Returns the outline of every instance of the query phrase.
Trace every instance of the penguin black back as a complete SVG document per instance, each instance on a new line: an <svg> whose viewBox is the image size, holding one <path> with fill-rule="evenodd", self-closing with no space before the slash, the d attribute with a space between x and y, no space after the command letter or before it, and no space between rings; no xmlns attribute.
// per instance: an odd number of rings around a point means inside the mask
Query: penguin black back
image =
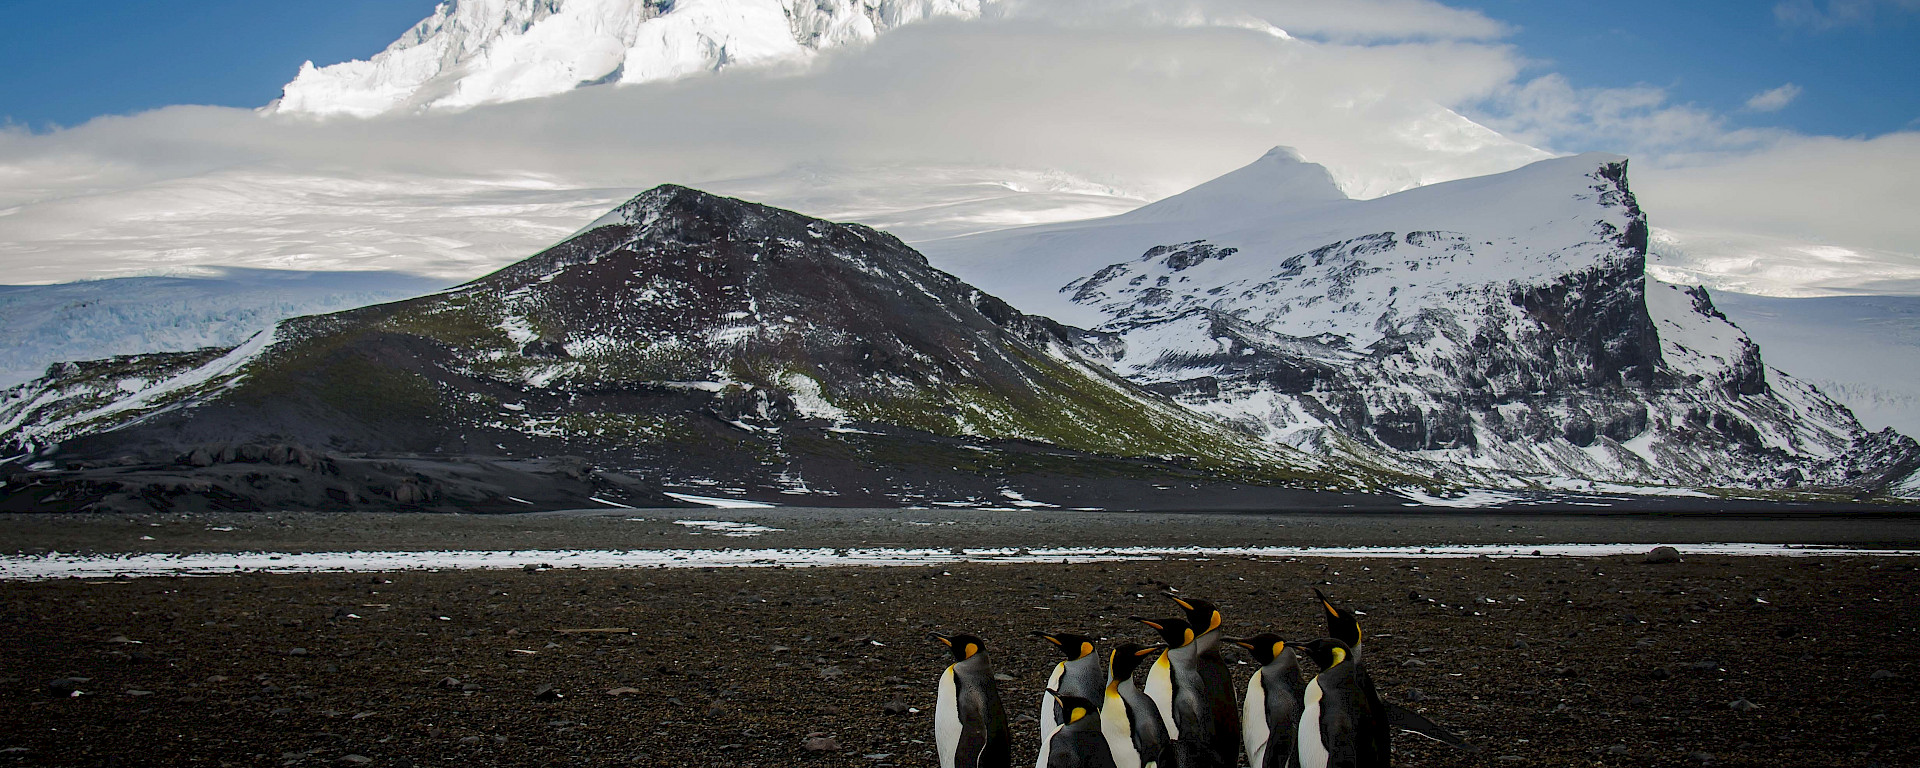
<svg viewBox="0 0 1920 768"><path fill-rule="evenodd" d="M936 746L941 768L1011 768L1011 740L1009 728L992 670L983 651L985 643L976 636L966 634L946 635L932 634L931 638L949 648L954 662L943 673L939 682L935 715Z"/></svg>

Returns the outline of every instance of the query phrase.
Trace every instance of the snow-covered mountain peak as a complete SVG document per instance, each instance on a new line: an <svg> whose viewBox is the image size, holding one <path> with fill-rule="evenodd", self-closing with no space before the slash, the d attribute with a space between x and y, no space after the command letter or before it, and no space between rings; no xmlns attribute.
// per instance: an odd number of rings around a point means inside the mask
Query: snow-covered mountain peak
<svg viewBox="0 0 1920 768"><path fill-rule="evenodd" d="M869 40L893 27L936 16L978 17L982 0L444 0L431 15L371 59L317 67L308 61L268 111L291 114L369 116L407 109L451 109L551 95L584 86L664 80L721 68L806 59L822 49Z"/></svg>
<svg viewBox="0 0 1920 768"><path fill-rule="evenodd" d="M1252 163L1193 188L1123 215L1124 220L1139 222L1166 222L1205 219L1257 220L1304 206L1348 200L1325 167L1308 161L1293 147L1277 146Z"/></svg>

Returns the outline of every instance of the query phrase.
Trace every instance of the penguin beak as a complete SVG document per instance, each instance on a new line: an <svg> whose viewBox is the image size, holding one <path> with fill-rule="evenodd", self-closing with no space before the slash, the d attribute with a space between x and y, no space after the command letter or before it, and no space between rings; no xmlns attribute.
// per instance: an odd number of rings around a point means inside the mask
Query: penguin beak
<svg viewBox="0 0 1920 768"><path fill-rule="evenodd" d="M1247 638L1224 637L1221 639L1228 643L1242 647L1248 650L1252 650L1254 646L1251 640Z"/></svg>
<svg viewBox="0 0 1920 768"><path fill-rule="evenodd" d="M929 639L940 643L949 648L953 647L950 637L942 635L938 633L929 633Z"/></svg>
<svg viewBox="0 0 1920 768"><path fill-rule="evenodd" d="M1170 590L1162 593L1171 599L1181 606L1184 610L1193 610L1190 603Z"/></svg>
<svg viewBox="0 0 1920 768"><path fill-rule="evenodd" d="M1062 645L1060 639L1053 634L1042 631L1034 631L1029 634L1044 639L1056 646Z"/></svg>
<svg viewBox="0 0 1920 768"><path fill-rule="evenodd" d="M1157 630L1162 629L1163 625L1153 620L1137 616L1130 616L1129 620L1135 621L1144 624Z"/></svg>

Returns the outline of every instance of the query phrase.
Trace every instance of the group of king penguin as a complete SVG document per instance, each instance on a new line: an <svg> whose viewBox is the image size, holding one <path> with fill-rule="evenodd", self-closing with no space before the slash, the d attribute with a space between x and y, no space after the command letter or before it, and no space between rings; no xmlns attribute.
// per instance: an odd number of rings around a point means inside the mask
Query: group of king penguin
<svg viewBox="0 0 1920 768"><path fill-rule="evenodd" d="M1098 655L1094 638L1067 632L1033 632L1066 656L1051 672L1039 711L1040 743L1036 768L1235 768L1243 749L1251 768L1382 768L1390 765L1390 734L1396 727L1462 747L1459 738L1415 713L1382 701L1362 661L1363 637L1356 617L1315 590L1331 636L1298 643L1268 632L1240 639L1224 635L1222 613L1210 602L1169 592L1185 616L1165 619L1131 618L1157 631L1164 643L1150 646L1123 642ZM941 768L1011 768L1013 758L1008 722L982 642L978 636L933 634L933 639L949 648L954 661L940 677L935 714L936 745ZM1221 651L1224 645L1243 647L1260 664L1236 712L1233 681ZM1136 670L1151 656L1144 692L1135 683ZM1309 678L1302 676L1302 654L1320 669Z"/></svg>

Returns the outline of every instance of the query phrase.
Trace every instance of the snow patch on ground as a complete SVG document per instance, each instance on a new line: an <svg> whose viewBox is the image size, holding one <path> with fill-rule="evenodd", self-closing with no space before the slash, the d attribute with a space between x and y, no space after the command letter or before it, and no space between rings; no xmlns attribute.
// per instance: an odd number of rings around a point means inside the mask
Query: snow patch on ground
<svg viewBox="0 0 1920 768"><path fill-rule="evenodd" d="M1517 494L1500 491L1480 489L1469 490L1457 496L1447 497L1430 495L1418 489L1396 489L1394 493L1410 500L1405 506L1423 506L1457 508L1476 508L1497 506L1517 501L1522 497Z"/></svg>
<svg viewBox="0 0 1920 768"><path fill-rule="evenodd" d="M119 576L209 576L247 573L383 572L413 570L517 570L538 562L573 569L735 567L915 566L961 563L1081 563L1144 560L1211 559L1225 557L1268 558L1456 558L1604 557L1644 554L1655 544L1484 545L1417 547L1083 548L869 549L577 550L249 553L86 555L57 553L0 556L0 580L36 580L62 578L109 578ZM1920 550L1870 549L1806 545L1720 543L1675 545L1684 556L1917 557Z"/></svg>
<svg viewBox="0 0 1920 768"><path fill-rule="evenodd" d="M674 524L719 533L728 537L752 537L771 532L777 532L785 530L756 524L731 521L701 520L674 520Z"/></svg>
<svg viewBox="0 0 1920 768"><path fill-rule="evenodd" d="M663 494L680 501L717 508L772 508L778 505L747 500L712 497L669 492Z"/></svg>

